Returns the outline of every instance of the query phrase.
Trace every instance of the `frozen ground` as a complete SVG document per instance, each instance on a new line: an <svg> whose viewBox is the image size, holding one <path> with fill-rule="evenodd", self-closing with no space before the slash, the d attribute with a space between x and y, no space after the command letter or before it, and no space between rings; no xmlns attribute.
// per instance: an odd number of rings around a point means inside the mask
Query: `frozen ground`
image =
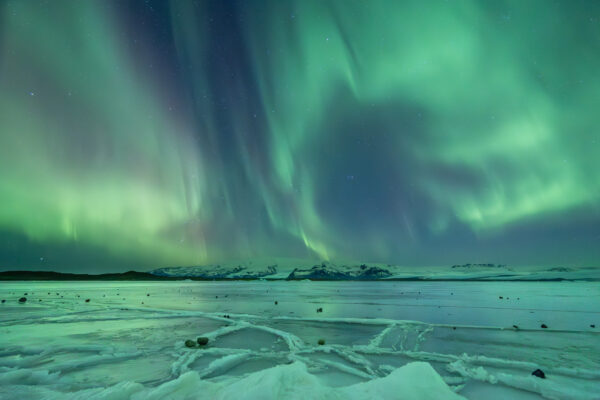
<svg viewBox="0 0 600 400"><path fill-rule="evenodd" d="M600 285L596 282L336 282L276 281L226 282L0 282L0 328L0 399L227 399L231 398L262 399L378 399L600 399ZM211 340L206 348L186 348L183 341L205 335ZM530 376L537 367L544 370L547 380ZM21 296L27 297L26 304L17 304Z"/></svg>

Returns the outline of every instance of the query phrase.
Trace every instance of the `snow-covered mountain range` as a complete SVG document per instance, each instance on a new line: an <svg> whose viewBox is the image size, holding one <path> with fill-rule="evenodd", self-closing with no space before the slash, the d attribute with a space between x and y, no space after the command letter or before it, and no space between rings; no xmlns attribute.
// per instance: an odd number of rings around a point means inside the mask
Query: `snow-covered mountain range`
<svg viewBox="0 0 600 400"><path fill-rule="evenodd" d="M600 268L584 267L512 267L504 265L488 264L465 264L442 267L411 267L383 264L345 263L337 264L325 261L320 263L297 261L289 261L277 262L260 262L255 261L244 263L215 264L185 267L170 267L157 269L149 272L155 276L203 279L232 279L323 280L525 280L529 281L546 280L600 280Z"/></svg>

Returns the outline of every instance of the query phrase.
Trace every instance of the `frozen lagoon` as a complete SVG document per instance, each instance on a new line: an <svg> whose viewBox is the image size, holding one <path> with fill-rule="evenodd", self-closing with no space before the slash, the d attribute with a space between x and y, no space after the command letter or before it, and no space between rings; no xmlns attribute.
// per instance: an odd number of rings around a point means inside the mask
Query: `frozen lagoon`
<svg viewBox="0 0 600 400"><path fill-rule="evenodd" d="M600 399L600 285L596 282L318 282L293 281L139 282L0 282L0 298L7 301L0 305L0 399L219 399L238 398L251 399L308 398L330 399L374 398L389 399ZM211 340L206 348L186 348L183 341L205 335ZM535 377L530 373L539 367L546 373L546 380ZM25 305L17 302L27 292ZM317 345L322 337L326 345Z"/></svg>

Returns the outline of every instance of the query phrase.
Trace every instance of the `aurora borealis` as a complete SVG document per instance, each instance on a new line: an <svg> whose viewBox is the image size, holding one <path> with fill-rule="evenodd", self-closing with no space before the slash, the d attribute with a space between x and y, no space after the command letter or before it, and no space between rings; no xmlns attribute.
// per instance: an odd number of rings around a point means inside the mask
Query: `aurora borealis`
<svg viewBox="0 0 600 400"><path fill-rule="evenodd" d="M0 269L23 268L74 271L106 271L219 262L223 260L268 257L367 261L417 265L448 265L464 262L493 262L520 265L600 265L600 1L281 1L0 1Z"/></svg>

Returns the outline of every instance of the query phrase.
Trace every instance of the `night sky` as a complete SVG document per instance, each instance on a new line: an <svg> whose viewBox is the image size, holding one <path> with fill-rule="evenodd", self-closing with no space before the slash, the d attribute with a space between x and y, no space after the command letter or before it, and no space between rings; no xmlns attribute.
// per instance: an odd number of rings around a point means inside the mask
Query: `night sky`
<svg viewBox="0 0 600 400"><path fill-rule="evenodd" d="M6 1L0 0L0 269L44 269L85 272L113 271L279 257L320 260L380 262L403 265L445 265L486 262L514 265L600 265L600 1L391 1L318 0L280 1Z"/></svg>

